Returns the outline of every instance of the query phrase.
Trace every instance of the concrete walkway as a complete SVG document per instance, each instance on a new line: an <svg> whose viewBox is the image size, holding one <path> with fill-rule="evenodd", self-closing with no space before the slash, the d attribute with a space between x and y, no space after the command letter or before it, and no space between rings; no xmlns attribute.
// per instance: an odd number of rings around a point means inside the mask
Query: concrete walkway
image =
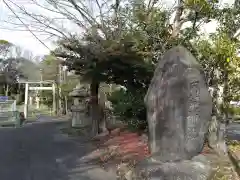
<svg viewBox="0 0 240 180"><path fill-rule="evenodd" d="M97 165L84 163L81 160L82 157L94 149L93 148L90 143L87 143L82 140L72 140L60 133L60 127L65 126L67 122L62 122L50 121L46 121L24 125L26 126L18 129L12 128L0 128L0 180L107 180L105 179L112 180L116 179L114 174L105 172Z"/></svg>

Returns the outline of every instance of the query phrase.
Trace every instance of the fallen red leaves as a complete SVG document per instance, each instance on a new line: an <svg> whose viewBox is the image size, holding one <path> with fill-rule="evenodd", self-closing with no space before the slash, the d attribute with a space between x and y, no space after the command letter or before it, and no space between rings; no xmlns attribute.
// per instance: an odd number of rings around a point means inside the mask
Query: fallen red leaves
<svg viewBox="0 0 240 180"><path fill-rule="evenodd" d="M110 161L117 161L116 163L126 162L133 161L137 162L149 156L150 154L149 152L147 143L144 143L139 135L136 133L125 131L126 132L121 132L118 134L113 134L115 135L101 137L100 143L99 145L99 149L101 152L99 155L100 162L101 161L105 163L106 163ZM205 145L203 150L200 154L208 154L212 152L212 150Z"/></svg>
<svg viewBox="0 0 240 180"><path fill-rule="evenodd" d="M119 133L119 135L110 136L100 139L102 140L100 144L100 149L103 148L107 149L107 152L104 153L99 157L102 162L103 160L105 164L107 160L108 161L113 160L121 161L118 163L125 161L139 161L143 159L149 155L148 147L147 144L142 141L140 136L136 133L128 132L127 131Z"/></svg>

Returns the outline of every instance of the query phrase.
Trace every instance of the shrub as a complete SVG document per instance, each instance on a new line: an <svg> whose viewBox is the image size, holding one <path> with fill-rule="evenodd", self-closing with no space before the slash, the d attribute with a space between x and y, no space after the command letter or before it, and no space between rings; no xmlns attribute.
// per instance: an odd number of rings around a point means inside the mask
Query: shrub
<svg viewBox="0 0 240 180"><path fill-rule="evenodd" d="M229 113L229 114L234 115L240 115L240 108L238 107L232 107L228 109Z"/></svg>
<svg viewBox="0 0 240 180"><path fill-rule="evenodd" d="M142 130L146 128L147 127L146 114L146 109L144 104L144 100L145 92L138 90L134 91L134 92L122 89L115 91L107 98L112 102L114 116L115 115L118 116L123 121L127 123L129 128L133 130Z"/></svg>

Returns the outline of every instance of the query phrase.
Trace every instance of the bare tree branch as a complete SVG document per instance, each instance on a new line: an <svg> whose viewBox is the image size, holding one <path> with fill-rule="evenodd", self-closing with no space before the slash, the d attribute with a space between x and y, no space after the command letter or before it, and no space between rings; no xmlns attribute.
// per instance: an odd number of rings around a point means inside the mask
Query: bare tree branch
<svg viewBox="0 0 240 180"><path fill-rule="evenodd" d="M176 8L176 12L173 23L172 37L177 37L179 34L181 28L184 22L185 22L181 17L183 13L184 8L183 7L183 0L178 0L177 6Z"/></svg>
<svg viewBox="0 0 240 180"><path fill-rule="evenodd" d="M28 26L27 27L25 24L21 19L20 17L19 19L19 17L11 7L5 0L3 0L3 2L7 7L16 17L23 25L25 25L25 27L26 27L33 36L43 45L48 49L50 50L46 44L42 41L30 30Z"/></svg>
<svg viewBox="0 0 240 180"><path fill-rule="evenodd" d="M59 18L50 18L46 15L40 14L34 13L36 12L31 12L24 7L16 3L11 0L7 0L16 7L19 11L17 13L22 20L25 20L27 26L31 28L33 32L37 32L39 33L45 30L52 37L55 33L56 37L65 37L70 37L68 36L74 32L63 27L59 27L59 23L61 24L59 20L67 20L77 26L80 27L80 31L87 31L91 27L95 27L103 33L106 38L110 31L109 23L104 19L109 19L111 13L112 5L108 7L109 1L102 0L104 1L92 0L88 2L94 2L94 5L98 7L97 11L90 11L91 7L87 5L83 1L69 0L44 0L48 5L43 5L40 1L36 0L30 0L32 5L35 5L40 8L46 11L56 14L56 16L63 16ZM21 24L15 24L17 28L21 27ZM12 20L9 24L14 24ZM22 28L19 30L22 31Z"/></svg>
<svg viewBox="0 0 240 180"><path fill-rule="evenodd" d="M50 25L51 24L53 23L54 19L49 20L48 18L42 15L37 15L31 14L28 12L27 11L25 8L21 7L15 3L10 0L7 1L9 1L21 10L22 13L24 13L31 18L40 24L42 24L45 28L46 29L52 29L60 34L65 37L67 37L67 35L58 29ZM46 23L41 22L37 17L37 16L42 18L46 20L46 21L50 21L48 23L44 22Z"/></svg>
<svg viewBox="0 0 240 180"><path fill-rule="evenodd" d="M49 29L44 28L41 26L35 26L31 24L25 24L30 28L28 29L27 29L20 23L15 23L7 22L9 25L10 23L12 28L4 27L0 27L0 29L11 31L24 31L26 32L30 30L34 32L38 33L38 35L41 35L61 38L62 36L50 31ZM14 27L12 26L13 24L14 26Z"/></svg>

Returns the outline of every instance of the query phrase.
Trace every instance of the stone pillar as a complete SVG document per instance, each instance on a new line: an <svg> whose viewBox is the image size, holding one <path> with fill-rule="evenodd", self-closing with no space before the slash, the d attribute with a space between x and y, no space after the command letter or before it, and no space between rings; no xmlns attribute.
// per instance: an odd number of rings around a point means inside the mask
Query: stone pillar
<svg viewBox="0 0 240 180"><path fill-rule="evenodd" d="M33 103L33 99L31 95L29 98L29 105L32 105Z"/></svg>
<svg viewBox="0 0 240 180"><path fill-rule="evenodd" d="M40 99L37 95L36 100L36 108L39 109L40 107Z"/></svg>
<svg viewBox="0 0 240 180"><path fill-rule="evenodd" d="M28 110L28 97L29 85L27 82L25 85L25 95L24 108L24 118L26 119L27 118Z"/></svg>

